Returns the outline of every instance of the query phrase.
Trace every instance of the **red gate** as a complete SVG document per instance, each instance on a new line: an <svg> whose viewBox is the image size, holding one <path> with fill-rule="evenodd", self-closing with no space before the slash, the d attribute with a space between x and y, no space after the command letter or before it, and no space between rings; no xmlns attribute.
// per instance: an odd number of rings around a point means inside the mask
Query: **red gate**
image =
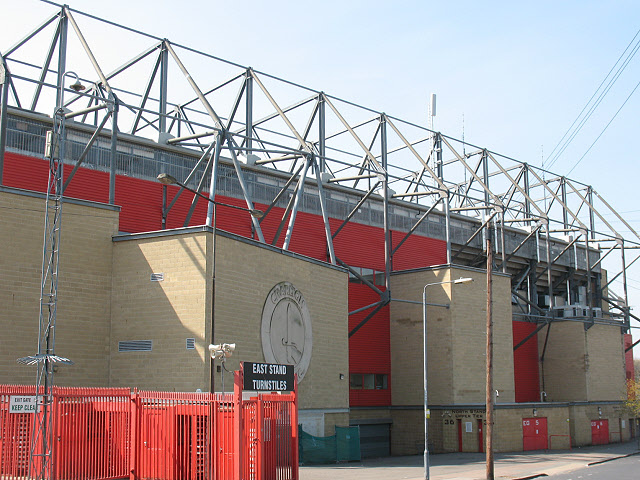
<svg viewBox="0 0 640 480"><path fill-rule="evenodd" d="M526 418L522 420L523 432L523 451L534 450L548 449L547 424L547 418L542 417L540 418Z"/></svg>
<svg viewBox="0 0 640 480"><path fill-rule="evenodd" d="M609 429L608 420L597 419L599 420L591 420L592 441L592 445L601 445L609 443Z"/></svg>
<svg viewBox="0 0 640 480"><path fill-rule="evenodd" d="M234 393L226 395L203 393L141 392L125 389L75 388L54 387L51 408L53 446L51 454L51 480L110 480L121 478L138 480L298 480L297 391L279 394L261 394L243 401L242 378L240 371L236 376ZM28 477L33 422L42 413L10 413L11 396L34 396L35 388L31 386L0 386L0 480Z"/></svg>

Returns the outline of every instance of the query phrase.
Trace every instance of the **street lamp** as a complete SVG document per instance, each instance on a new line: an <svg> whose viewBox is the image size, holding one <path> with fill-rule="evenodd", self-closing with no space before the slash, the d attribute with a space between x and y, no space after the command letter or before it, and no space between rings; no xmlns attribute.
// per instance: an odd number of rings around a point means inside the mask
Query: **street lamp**
<svg viewBox="0 0 640 480"><path fill-rule="evenodd" d="M469 277L463 278L461 278L449 281L438 282L426 284L423 289L423 363L424 385L424 441L425 445L424 450L424 476L425 480L429 480L429 463L428 440L428 420L429 416L427 388L427 300L426 293L427 287L446 284L461 284L473 282L473 279Z"/></svg>
<svg viewBox="0 0 640 480"><path fill-rule="evenodd" d="M222 344L210 344L208 347L212 361L212 364L215 359L221 359L221 367L222 377L221 381L222 385L222 394L224 395L225 390L224 387L224 370L226 370L225 363L226 359L232 356L232 353L235 351L236 345L235 343L230 344L224 343ZM212 391L213 394L213 388Z"/></svg>

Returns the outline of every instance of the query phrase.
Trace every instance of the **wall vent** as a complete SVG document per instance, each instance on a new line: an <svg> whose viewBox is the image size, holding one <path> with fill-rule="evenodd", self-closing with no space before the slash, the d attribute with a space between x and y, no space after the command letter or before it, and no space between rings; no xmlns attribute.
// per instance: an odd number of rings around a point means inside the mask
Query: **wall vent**
<svg viewBox="0 0 640 480"><path fill-rule="evenodd" d="M154 281L156 282L163 281L164 279L164 273L151 273L150 279L153 283Z"/></svg>
<svg viewBox="0 0 640 480"><path fill-rule="evenodd" d="M153 341L151 340L131 340L129 341L122 341L118 342L118 351L121 352L144 351L152 351Z"/></svg>
<svg viewBox="0 0 640 480"><path fill-rule="evenodd" d="M186 349L191 350L191 349L195 349L195 338L187 338L186 341Z"/></svg>

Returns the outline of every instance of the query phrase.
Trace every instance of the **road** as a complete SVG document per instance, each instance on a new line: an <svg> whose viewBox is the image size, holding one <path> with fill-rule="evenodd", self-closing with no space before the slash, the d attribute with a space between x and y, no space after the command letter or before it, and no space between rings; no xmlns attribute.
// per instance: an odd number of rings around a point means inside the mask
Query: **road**
<svg viewBox="0 0 640 480"><path fill-rule="evenodd" d="M624 458L621 458L606 462L578 469L568 473L547 476L545 479L554 480L597 480L601 479L630 480L638 480L640 477L640 455L635 455Z"/></svg>

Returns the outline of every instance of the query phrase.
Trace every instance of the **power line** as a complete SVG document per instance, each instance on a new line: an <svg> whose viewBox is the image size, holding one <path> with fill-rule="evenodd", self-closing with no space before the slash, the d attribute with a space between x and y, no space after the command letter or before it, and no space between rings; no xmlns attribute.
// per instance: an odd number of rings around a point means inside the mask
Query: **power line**
<svg viewBox="0 0 640 480"><path fill-rule="evenodd" d="M617 80L640 47L640 41L634 46L632 50L604 89L600 94L593 105L589 106L609 77L636 39L640 33L639 29L603 80L571 125L549 155L550 161L547 165L547 168L552 166L560 157L584 125L588 120ZM584 117L580 120L587 107L589 109ZM574 127L579 120L580 122L574 129Z"/></svg>
<svg viewBox="0 0 640 480"><path fill-rule="evenodd" d="M608 123L582 156L566 174L568 176L578 165L604 133L616 117L621 110L626 104L636 90L640 84L640 82L638 82L632 91Z"/></svg>

